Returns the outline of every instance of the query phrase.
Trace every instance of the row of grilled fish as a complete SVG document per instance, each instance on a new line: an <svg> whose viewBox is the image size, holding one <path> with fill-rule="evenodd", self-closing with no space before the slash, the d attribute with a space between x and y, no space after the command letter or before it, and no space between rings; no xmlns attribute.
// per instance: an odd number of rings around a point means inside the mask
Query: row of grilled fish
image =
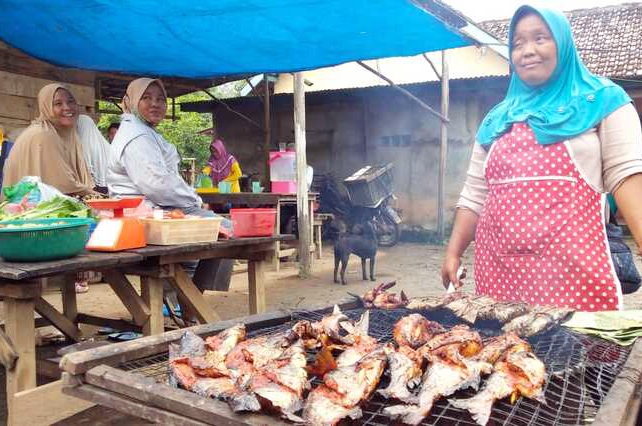
<svg viewBox="0 0 642 426"><path fill-rule="evenodd" d="M505 301L498 301L489 296L478 296L458 291L443 296L423 297L409 299L405 307L411 310L432 310L443 308L450 310L453 314L472 325L476 320L495 319L504 324L502 330L507 333L512 332L524 337L529 337L545 330L564 319L574 311L570 308L549 306L531 306L523 302Z"/></svg>
<svg viewBox="0 0 642 426"><path fill-rule="evenodd" d="M463 325L454 327L448 331L439 331L439 325L431 322L416 313L399 320L395 327L393 336L398 345L397 349L388 353L391 378L388 388L378 391L385 397L401 401L405 403L384 408L384 414L407 424L416 425L429 415L436 400L467 388L478 389L482 375L491 374L485 386L477 395L467 400L450 400L454 406L468 410L476 421L482 425L487 424L494 402L508 396L515 398L521 395L543 401L542 387L545 379L545 366L531 351L529 345L512 332L490 339L483 346L480 334ZM429 361L426 370L422 372L423 359ZM410 390L418 386L420 391L415 395Z"/></svg>
<svg viewBox="0 0 642 426"><path fill-rule="evenodd" d="M429 415L435 401L467 387L478 388L481 375L492 373L484 389L470 400L453 401L454 405L468 410L481 425L487 421L494 401L509 395L523 395L541 400L541 389L545 375L544 365L531 353L528 344L512 333L492 339L484 346L480 335L466 326L457 326L448 330L418 314L409 315L397 321L393 334L395 343L380 343L368 334L369 311L356 322L352 321L337 308L319 322L299 321L288 332L245 340L245 329L242 323L204 340L188 331L177 345L170 345L170 381L200 395L224 399L234 411L275 411L291 421L323 426L335 425L344 418L361 418L360 404L369 399L379 383L385 367L389 366L390 384L377 392L384 397L402 403L384 408L384 414L407 424L417 424ZM306 349L320 348L314 364L306 365ZM322 382L305 396L312 375L318 376Z"/></svg>

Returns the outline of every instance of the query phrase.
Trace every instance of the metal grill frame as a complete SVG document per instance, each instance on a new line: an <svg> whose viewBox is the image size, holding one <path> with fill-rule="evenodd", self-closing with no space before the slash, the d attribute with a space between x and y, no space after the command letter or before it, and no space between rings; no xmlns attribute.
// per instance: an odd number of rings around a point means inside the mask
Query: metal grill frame
<svg viewBox="0 0 642 426"><path fill-rule="evenodd" d="M76 378L63 392L124 411L123 404L127 405L127 413L157 421L161 411L168 422L178 414L183 416L185 424L271 424L289 424L273 417L251 414L239 416L231 412L223 401L209 400L207 405L212 405L207 415L198 411L206 410L194 398L202 398L190 392L157 383L145 376L166 377L167 345L179 340L185 329L171 332L65 356L60 364L67 375ZM594 337L582 336L560 328L544 333L531 342L538 356L551 359L551 355L538 353L538 342L560 333L573 344L591 351L592 359L580 364L581 357L568 356L563 368L556 367L556 363L547 363L549 377L546 384L546 393L555 392L563 400L572 398L580 408L571 413L554 405L546 406L522 397L512 407L506 400L496 403L489 424L531 425L576 424L611 425L638 414L640 367L642 363L642 341L638 341L631 350L627 349L614 359L609 349L612 345ZM277 332L290 326L290 322L302 319L319 319L330 312L331 308L316 311L286 313L276 312L217 323L192 327L192 331L203 337L214 334L239 322L246 323L249 337ZM472 419L460 410L450 407L445 398L436 403L430 417L422 424L475 425ZM356 424L380 425L393 423L378 413L384 405L373 396L370 401L362 405L364 416ZM411 312L406 310L371 311L371 331L378 337L376 328L387 323L376 319L377 314L392 318ZM355 309L356 304L352 301L341 305L343 312L354 319L362 312ZM481 323L476 329L486 336L498 334L497 325ZM116 382L131 382L124 391L117 389L124 384L104 383L105 371L116 373ZM458 320L446 316L438 320L448 326L454 325ZM548 345L552 352L559 353L565 345ZM173 408L167 408L167 396L183 402L170 404ZM460 391L455 397L473 396L473 391ZM109 350L118 345L132 349ZM95 380L100 368L101 380ZM139 396L138 390L145 388L145 392ZM394 319L386 326L391 330ZM379 388L385 384L385 373ZM579 387L577 382L591 385ZM425 312L426 316L431 320L431 313ZM390 401L384 400L385 405L392 405ZM108 391L109 398L102 394ZM118 370L108 366L117 366Z"/></svg>

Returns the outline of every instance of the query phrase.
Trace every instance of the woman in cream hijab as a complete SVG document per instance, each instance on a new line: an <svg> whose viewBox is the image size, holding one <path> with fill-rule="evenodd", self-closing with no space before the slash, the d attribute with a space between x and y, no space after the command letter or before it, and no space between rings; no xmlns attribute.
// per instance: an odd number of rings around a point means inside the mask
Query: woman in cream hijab
<svg viewBox="0 0 642 426"><path fill-rule="evenodd" d="M77 196L84 196L93 193L94 184L84 159L82 148L76 129L78 106L70 90L60 83L52 83L43 87L38 94L39 117L19 136L5 164L3 185L8 186L16 183L25 176L39 176L43 183L49 184L65 194Z"/></svg>
<svg viewBox="0 0 642 426"><path fill-rule="evenodd" d="M156 207L167 209L180 209L189 214L197 213L201 206L202 201L193 188L188 185L179 174L179 166L180 158L176 147L165 140L154 128L164 119L167 106L165 89L159 79L139 78L129 84L122 104L124 112L119 129L109 149L107 177L107 184L110 196L138 196L142 195Z"/></svg>
<svg viewBox="0 0 642 426"><path fill-rule="evenodd" d="M175 146L165 140L154 128L164 119L167 106L165 90L160 79L140 78L130 82L123 100L123 114L119 129L110 147L108 164L107 181L110 196L143 196L156 207L167 209L179 209L188 214L209 217L216 216L213 212L201 208L202 201L193 188L186 183L179 174L179 155ZM194 277L194 282L201 290L213 289L219 268L231 273L233 260L204 259L199 262L188 262L183 263L187 273ZM217 290L226 290L229 285L229 275L221 281ZM231 229L231 222L226 219L221 224L222 228Z"/></svg>

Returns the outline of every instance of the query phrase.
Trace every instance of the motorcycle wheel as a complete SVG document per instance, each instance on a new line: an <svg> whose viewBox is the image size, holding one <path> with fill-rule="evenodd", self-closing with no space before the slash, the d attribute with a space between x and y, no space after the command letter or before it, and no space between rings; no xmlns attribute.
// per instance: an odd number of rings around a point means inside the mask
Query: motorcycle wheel
<svg viewBox="0 0 642 426"><path fill-rule="evenodd" d="M400 227L393 219L388 216L384 214L379 217L378 220L380 222L378 225L379 233L378 237L379 237L378 245L385 247L391 247L397 244L399 240L400 234Z"/></svg>

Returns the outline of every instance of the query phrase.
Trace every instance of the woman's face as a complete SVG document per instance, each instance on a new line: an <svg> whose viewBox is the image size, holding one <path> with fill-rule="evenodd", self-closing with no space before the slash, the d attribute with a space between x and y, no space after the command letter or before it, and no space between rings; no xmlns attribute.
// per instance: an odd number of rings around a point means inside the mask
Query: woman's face
<svg viewBox="0 0 642 426"><path fill-rule="evenodd" d="M528 14L521 18L516 24L513 39L513 46L511 46L511 59L518 77L528 85L533 87L544 84L552 75L557 65L557 49L554 38L547 25L538 15L532 14Z"/></svg>
<svg viewBox="0 0 642 426"><path fill-rule="evenodd" d="M219 152L218 151L214 146L210 145L210 152L213 157L218 160L220 156Z"/></svg>
<svg viewBox="0 0 642 426"><path fill-rule="evenodd" d="M78 113L78 107L76 101L69 91L62 89L58 89L54 94L52 105L52 112L53 114L52 121L55 127L64 128L70 128L75 126Z"/></svg>
<svg viewBox="0 0 642 426"><path fill-rule="evenodd" d="M167 108L166 98L161 88L157 84L153 83L148 86L148 87L143 94L139 102L138 107L139 112L145 120L154 126L158 125L164 118Z"/></svg>

